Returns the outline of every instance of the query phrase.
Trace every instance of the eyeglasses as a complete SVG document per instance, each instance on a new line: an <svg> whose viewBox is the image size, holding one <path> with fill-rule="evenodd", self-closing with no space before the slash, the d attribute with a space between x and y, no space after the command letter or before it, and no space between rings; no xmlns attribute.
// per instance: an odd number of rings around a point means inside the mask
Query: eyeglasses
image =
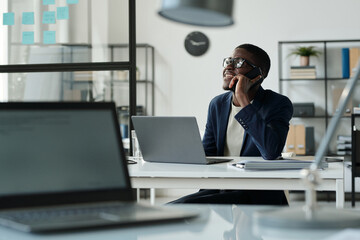
<svg viewBox="0 0 360 240"><path fill-rule="evenodd" d="M241 68L244 62L245 62L254 68L258 67L257 66L251 63L245 59L241 58L235 58L227 57L229 58L224 58L223 63L223 67L226 68L231 63L234 68Z"/></svg>

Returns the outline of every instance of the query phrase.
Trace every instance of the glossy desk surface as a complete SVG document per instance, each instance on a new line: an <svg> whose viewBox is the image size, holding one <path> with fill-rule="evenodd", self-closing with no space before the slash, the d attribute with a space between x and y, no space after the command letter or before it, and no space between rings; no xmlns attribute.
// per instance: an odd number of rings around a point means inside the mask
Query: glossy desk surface
<svg viewBox="0 0 360 240"><path fill-rule="evenodd" d="M255 211L272 208L268 206L224 205L175 205L178 207L189 208L200 213L198 218L191 220L174 223L169 223L134 227L87 230L46 234L33 234L25 233L3 227L0 227L0 239L19 240L21 239L28 240L42 239L57 240L75 239L80 240L103 240L107 239L126 240L203 240L208 240L217 239L232 240L275 239L326 239L335 234L340 232L340 230L312 230L308 231L300 230L283 230L275 229L265 230L255 233L256 229L253 225L252 220Z"/></svg>

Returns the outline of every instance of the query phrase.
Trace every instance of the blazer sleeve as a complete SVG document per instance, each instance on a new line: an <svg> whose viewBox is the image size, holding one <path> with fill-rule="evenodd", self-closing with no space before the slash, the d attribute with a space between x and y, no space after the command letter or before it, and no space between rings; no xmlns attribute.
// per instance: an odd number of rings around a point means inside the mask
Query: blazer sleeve
<svg viewBox="0 0 360 240"><path fill-rule="evenodd" d="M293 113L293 107L291 101L286 97L283 96L274 102L268 104L264 100L264 106L258 109L251 104L242 109L235 117L252 139L252 140L260 152L261 156L265 159L275 159L280 156L285 144L289 127L289 123Z"/></svg>
<svg viewBox="0 0 360 240"><path fill-rule="evenodd" d="M204 149L206 156L216 156L218 151L217 152L217 148L216 135L215 137L217 127L216 126L216 107L213 101L209 104L207 119L204 136L202 141Z"/></svg>

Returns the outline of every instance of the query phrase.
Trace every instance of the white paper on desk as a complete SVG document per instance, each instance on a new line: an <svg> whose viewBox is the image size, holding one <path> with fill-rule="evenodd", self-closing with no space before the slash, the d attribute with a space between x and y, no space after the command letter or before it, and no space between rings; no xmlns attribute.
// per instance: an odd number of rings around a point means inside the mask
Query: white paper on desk
<svg viewBox="0 0 360 240"><path fill-rule="evenodd" d="M326 240L358 240L360 235L360 229L346 229L330 237L325 239Z"/></svg>
<svg viewBox="0 0 360 240"><path fill-rule="evenodd" d="M231 166L247 170L297 170L305 168L309 168L313 161L296 160L292 159L288 159L284 160L243 160L238 162L234 164ZM326 168L328 163L324 162L323 161L320 165L320 168Z"/></svg>

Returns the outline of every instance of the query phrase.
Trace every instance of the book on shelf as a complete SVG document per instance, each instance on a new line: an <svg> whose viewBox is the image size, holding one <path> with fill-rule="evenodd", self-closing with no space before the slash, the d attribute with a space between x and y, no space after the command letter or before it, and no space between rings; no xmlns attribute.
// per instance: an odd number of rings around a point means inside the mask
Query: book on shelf
<svg viewBox="0 0 360 240"><path fill-rule="evenodd" d="M349 49L349 68L350 76L351 78L354 74L356 70L356 68L360 55L360 48L354 47Z"/></svg>
<svg viewBox="0 0 360 240"><path fill-rule="evenodd" d="M295 79L301 79L303 78L307 79L311 79L316 78L316 70L315 66L291 66L290 69L290 78Z"/></svg>
<svg viewBox="0 0 360 240"><path fill-rule="evenodd" d="M315 73L316 71L316 70L315 66L304 67L300 66L292 66L290 69L291 72L296 73Z"/></svg>
<svg viewBox="0 0 360 240"><path fill-rule="evenodd" d="M342 141L346 141L351 142L351 136L345 135L338 135L337 140Z"/></svg>
<svg viewBox="0 0 360 240"><path fill-rule="evenodd" d="M350 141L346 140L338 140L340 139L336 140L337 144L347 144L351 143L351 139Z"/></svg>
<svg viewBox="0 0 360 240"><path fill-rule="evenodd" d="M349 56L349 48L342 48L342 77L345 78L349 78L350 76L350 66L349 59L350 61Z"/></svg>
<svg viewBox="0 0 360 240"><path fill-rule="evenodd" d="M292 79L315 79L316 77L316 75L303 75L301 74L297 75L291 74L290 77Z"/></svg>
<svg viewBox="0 0 360 240"><path fill-rule="evenodd" d="M308 65L310 66L292 66L289 68L294 69L313 69L317 68L313 65Z"/></svg>
<svg viewBox="0 0 360 240"><path fill-rule="evenodd" d="M337 150L351 150L352 144L350 143L346 143L342 144L337 144Z"/></svg>
<svg viewBox="0 0 360 240"><path fill-rule="evenodd" d="M316 74L315 70L314 72L306 71L292 71L292 69L290 73L293 75L316 75Z"/></svg>
<svg viewBox="0 0 360 240"><path fill-rule="evenodd" d="M74 76L74 81L92 81L93 79L93 72L91 71L75 71L73 76Z"/></svg>
<svg viewBox="0 0 360 240"><path fill-rule="evenodd" d="M356 114L360 114L360 107L354 107L353 109L353 113Z"/></svg>
<svg viewBox="0 0 360 240"><path fill-rule="evenodd" d="M351 155L352 153L352 151L350 150L338 150L337 153L337 155Z"/></svg>

